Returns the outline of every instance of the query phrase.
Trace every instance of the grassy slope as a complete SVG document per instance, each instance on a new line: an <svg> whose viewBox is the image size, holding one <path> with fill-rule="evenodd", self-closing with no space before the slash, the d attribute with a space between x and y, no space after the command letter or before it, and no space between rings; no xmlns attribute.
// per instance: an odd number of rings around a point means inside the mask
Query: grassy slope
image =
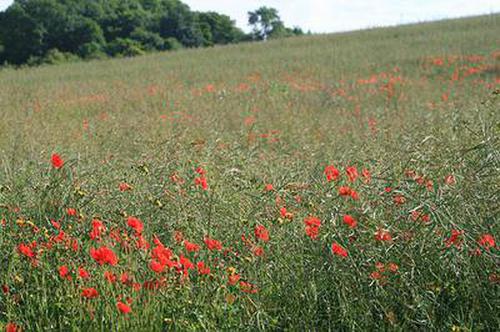
<svg viewBox="0 0 500 332"><path fill-rule="evenodd" d="M151 55L143 57L18 70L0 70L0 213L8 222L0 237L0 252L9 268L0 270L0 282L15 288L16 296L0 295L0 322L16 321L27 329L111 326L150 329L170 328L317 327L328 328L450 328L455 325L474 329L497 329L500 323L494 313L498 306L498 250L485 251L479 258L469 253L477 248L476 238L485 233L496 234L499 156L498 147L498 98L491 94L498 85L498 71L500 15L489 16L399 27ZM198 243L208 233L240 251L240 258L223 258L219 269L213 268L213 279L201 282L195 272L191 283L183 284L170 275L172 286L155 294L145 292L138 295L124 286L107 286L99 277L102 273L87 254L91 244L87 235L91 218L102 218L110 228L124 226L124 215L136 215L144 221L148 240L154 233L177 252L182 252L172 239L173 230L181 230L187 238ZM82 215L80 222L67 232L80 239L83 251L77 257L61 248L43 257L40 267L33 270L14 249L17 244L35 239L43 243L54 231L48 220L62 218L66 207L75 207ZM329 162L342 169L349 165L370 169L374 177L371 185L355 184L362 198L355 202L337 198L335 185L325 183L323 169ZM61 282L56 274L60 261L70 266L87 265L96 276L93 282L103 295L91 305L78 297L82 285ZM131 273L138 282L154 278L144 254L127 254L117 248L124 263L115 271ZM255 223L265 225L272 233L263 258L258 258L238 239L242 233L252 234ZM227 267L233 267L260 290L256 295L246 295L225 284ZM377 261L398 263L399 271L386 284L369 277ZM317 242L304 236L303 218L316 214L323 222ZM134 316L127 320L117 314L113 299L120 295L133 297ZM194 169L200 165L208 170L209 192L193 187ZM408 199L401 207L380 194L387 185ZM67 164L59 173L50 169L48 161L53 151L60 152ZM443 244L452 229L465 230L460 248ZM348 261L331 255L328 248L334 240L349 249ZM434 183L432 192L404 174L410 169ZM394 237L390 243L378 243L372 236L378 228L388 229ZM412 222L409 214L418 209L432 216L429 225ZM354 214L360 225L354 232L341 223L342 214ZM279 217L279 206L284 205L295 215L291 222ZM47 233L33 234L31 227L14 220L30 220ZM133 185L132 192L121 193L116 188L121 181ZM184 184L173 184L169 177L174 173L186 180ZM458 184L443 185L443 178L452 173ZM273 183L275 193L263 193L264 183ZM213 257L204 250L199 257L215 265ZM89 311L94 311L98 323L89 319ZM236 296L236 301L228 305L228 296ZM282 204L276 206L276 195L281 196Z"/></svg>

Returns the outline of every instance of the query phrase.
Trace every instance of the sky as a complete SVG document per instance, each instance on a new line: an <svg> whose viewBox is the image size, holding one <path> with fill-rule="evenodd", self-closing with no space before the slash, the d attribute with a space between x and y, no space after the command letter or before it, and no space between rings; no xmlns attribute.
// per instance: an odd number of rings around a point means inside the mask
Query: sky
<svg viewBox="0 0 500 332"><path fill-rule="evenodd" d="M250 31L247 21L247 12L254 10L262 6L267 6L276 8L285 24L290 27L299 26L304 30L318 33L346 31L375 27L459 17L500 12L500 0L181 0L194 10L203 11L211 10L228 15L236 21L237 25L245 31ZM13 0L0 0L0 11L12 4Z"/></svg>

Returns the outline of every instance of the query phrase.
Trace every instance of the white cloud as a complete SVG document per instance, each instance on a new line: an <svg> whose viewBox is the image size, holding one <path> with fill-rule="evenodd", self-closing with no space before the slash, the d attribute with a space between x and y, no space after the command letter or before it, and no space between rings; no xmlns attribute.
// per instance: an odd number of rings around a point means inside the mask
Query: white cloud
<svg viewBox="0 0 500 332"><path fill-rule="evenodd" d="M371 27L440 19L483 14L495 12L500 12L500 0L495 0L182 0L194 10L205 11L211 10L226 14L236 20L238 26L247 31L251 30L247 24L247 12L264 5L274 7L279 11L281 17L287 26L299 26L306 30L310 30L314 32L328 32L343 31ZM13 0L0 0L0 10L5 9Z"/></svg>

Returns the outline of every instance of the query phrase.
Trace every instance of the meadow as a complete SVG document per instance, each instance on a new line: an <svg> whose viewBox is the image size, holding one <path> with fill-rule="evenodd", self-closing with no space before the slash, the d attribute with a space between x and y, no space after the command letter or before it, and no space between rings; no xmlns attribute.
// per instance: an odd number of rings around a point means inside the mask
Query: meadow
<svg viewBox="0 0 500 332"><path fill-rule="evenodd" d="M203 49L194 49L129 58L0 71L0 329L10 331L317 330L402 330L496 331L500 329L498 225L500 177L500 14L480 17L328 35L318 35Z"/></svg>

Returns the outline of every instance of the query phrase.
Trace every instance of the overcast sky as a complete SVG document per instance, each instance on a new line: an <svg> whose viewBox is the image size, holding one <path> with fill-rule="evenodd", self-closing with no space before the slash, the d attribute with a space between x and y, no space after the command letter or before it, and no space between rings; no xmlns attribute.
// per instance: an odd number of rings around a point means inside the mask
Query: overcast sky
<svg viewBox="0 0 500 332"><path fill-rule="evenodd" d="M305 31L320 32L328 32L345 31L377 26L382 26L457 17L500 12L500 0L181 0L194 10L205 11L211 10L228 15L236 21L238 26L246 31L250 31L247 22L247 12L264 5L278 9L281 17L287 26L301 26ZM0 0L0 11L12 4L13 0Z"/></svg>

